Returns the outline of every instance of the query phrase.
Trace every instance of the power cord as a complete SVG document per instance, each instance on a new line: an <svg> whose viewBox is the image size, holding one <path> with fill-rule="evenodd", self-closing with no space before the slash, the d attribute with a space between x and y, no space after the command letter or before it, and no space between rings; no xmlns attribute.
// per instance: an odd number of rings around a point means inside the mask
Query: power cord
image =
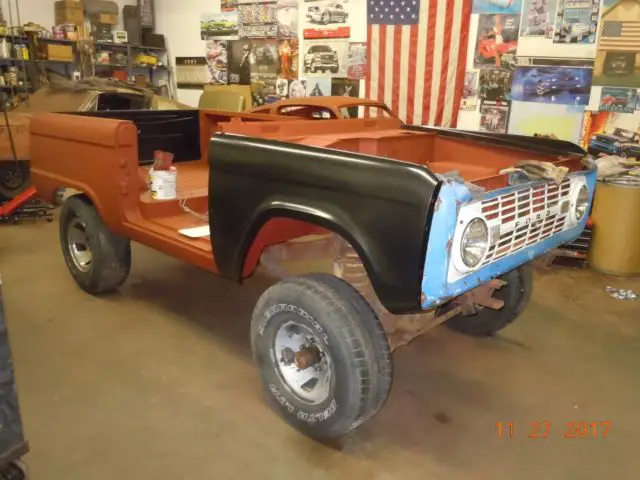
<svg viewBox="0 0 640 480"><path fill-rule="evenodd" d="M201 220L208 223L209 222L209 218L208 213L206 214L202 214L193 210L189 207L187 205L187 199L188 198L184 197L178 199L179 203L179 206L186 212L191 214L195 216Z"/></svg>

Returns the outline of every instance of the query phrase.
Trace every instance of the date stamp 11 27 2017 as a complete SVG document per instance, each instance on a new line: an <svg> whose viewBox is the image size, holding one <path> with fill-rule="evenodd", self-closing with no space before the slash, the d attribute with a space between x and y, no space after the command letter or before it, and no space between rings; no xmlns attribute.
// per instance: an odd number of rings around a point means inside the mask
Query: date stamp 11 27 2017
<svg viewBox="0 0 640 480"><path fill-rule="evenodd" d="M518 424L517 426L515 422L504 422L499 421L495 423L497 438L504 439L529 438L532 439L543 439L555 437L559 435L564 439L607 438L611 430L612 422L608 421L567 421L560 427L556 426L550 421L531 421L528 426Z"/></svg>

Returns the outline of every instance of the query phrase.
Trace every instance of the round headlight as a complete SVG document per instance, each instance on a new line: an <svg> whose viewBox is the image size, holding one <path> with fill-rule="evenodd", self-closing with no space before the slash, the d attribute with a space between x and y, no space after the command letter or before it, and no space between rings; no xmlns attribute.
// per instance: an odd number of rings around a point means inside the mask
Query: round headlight
<svg viewBox="0 0 640 480"><path fill-rule="evenodd" d="M579 189L575 199L574 214L576 221L580 221L584 216L586 214L589 203L589 191L587 186L583 184Z"/></svg>
<svg viewBox="0 0 640 480"><path fill-rule="evenodd" d="M467 224L462 236L461 245L461 257L463 262L466 267L471 268L477 267L485 256L488 246L489 235L488 228L483 219L475 218Z"/></svg>

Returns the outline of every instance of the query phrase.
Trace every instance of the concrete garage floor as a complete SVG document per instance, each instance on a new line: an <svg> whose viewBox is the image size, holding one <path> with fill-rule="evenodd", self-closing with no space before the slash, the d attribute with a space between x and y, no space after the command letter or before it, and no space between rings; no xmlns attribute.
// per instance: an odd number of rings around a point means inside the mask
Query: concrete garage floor
<svg viewBox="0 0 640 480"><path fill-rule="evenodd" d="M242 288L136 244L132 276L119 294L100 299L84 294L73 282L62 261L55 222L0 227L0 272L25 428L32 450L26 458L34 480L193 479L449 479L639 479L640 385L640 303L613 300L603 290L608 283L640 290L640 280L607 280L590 272L563 269L537 273L534 300L521 318L495 339L469 339L439 327L395 354L396 379L389 401L379 416L349 437L330 445L321 445L299 435L267 409L260 398L258 379L250 358L248 331L253 302L270 281L256 276ZM566 421L612 422L607 438L565 439ZM529 439L531 421L551 421L549 438ZM514 422L514 439L498 438L495 422Z"/></svg>

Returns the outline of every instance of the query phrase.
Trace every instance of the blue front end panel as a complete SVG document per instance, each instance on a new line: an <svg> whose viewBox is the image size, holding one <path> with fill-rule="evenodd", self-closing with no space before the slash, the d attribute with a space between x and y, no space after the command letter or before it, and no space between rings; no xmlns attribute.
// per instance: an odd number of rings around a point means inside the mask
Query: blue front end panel
<svg viewBox="0 0 640 480"><path fill-rule="evenodd" d="M545 182L533 182L475 195L464 183L451 179L444 179L437 201L430 230L422 283L422 308L428 310L508 272L565 243L575 240L585 228L589 209L580 220L572 219L571 211L576 188L586 184L589 192L589 206L592 202L596 181L596 169L585 172L573 173L559 186ZM469 271L458 268L461 231L471 218L483 218L489 227L491 245L482 261L476 269ZM531 208L538 204L539 208Z"/></svg>

